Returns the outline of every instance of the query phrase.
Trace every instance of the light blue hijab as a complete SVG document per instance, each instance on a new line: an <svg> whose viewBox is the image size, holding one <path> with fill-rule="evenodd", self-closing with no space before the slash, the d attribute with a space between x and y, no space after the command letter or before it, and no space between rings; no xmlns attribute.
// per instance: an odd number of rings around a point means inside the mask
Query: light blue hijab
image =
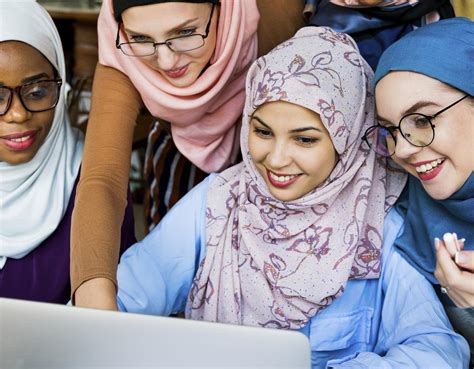
<svg viewBox="0 0 474 369"><path fill-rule="evenodd" d="M474 95L474 23L466 18L453 18L428 25L409 34L395 43L385 51L381 58L375 74L374 85L392 71L409 71L423 74L447 84L472 96ZM459 238L466 238L465 249L474 250L474 174L471 174L462 187L447 200L434 200L426 192L419 181L411 175L403 196L399 200L397 208L405 217L405 227L403 233L395 242L395 247L415 268L434 284L439 284L433 274L436 266L436 253L434 247L434 237L441 238L445 232L456 232Z"/></svg>

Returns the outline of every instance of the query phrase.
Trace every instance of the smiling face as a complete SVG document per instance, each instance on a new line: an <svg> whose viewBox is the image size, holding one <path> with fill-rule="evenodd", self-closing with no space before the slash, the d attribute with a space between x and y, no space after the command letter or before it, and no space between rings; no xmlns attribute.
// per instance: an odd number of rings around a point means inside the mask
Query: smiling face
<svg viewBox="0 0 474 369"><path fill-rule="evenodd" d="M397 130L397 142L393 159L409 173L419 179L427 192L432 198L440 200L448 198L464 184L474 169L474 104L471 98L467 98L432 120L435 127L435 134L433 142L427 147L416 147L408 143ZM464 94L436 80L421 74L410 72L391 72L377 84L376 90L377 112L380 123L385 126L397 126L401 118L408 113L420 113L431 116L461 98Z"/></svg>
<svg viewBox="0 0 474 369"><path fill-rule="evenodd" d="M176 2L169 2L129 8L122 13L123 25L129 42L141 42L145 41L162 42L171 38L196 34L204 35L210 16L212 3L197 4ZM203 46L195 50L184 52L174 52L165 45L157 46L156 53L150 56L141 58L147 65L156 70L170 83L177 87L186 87L192 84L197 79L208 64L213 54L216 45L217 31L218 6L215 6L208 35ZM125 43L128 40L120 40Z"/></svg>
<svg viewBox="0 0 474 369"><path fill-rule="evenodd" d="M0 116L0 160L14 165L28 162L34 157L49 133L54 118L54 109L43 112L32 113L26 110L17 94L15 93L9 109L4 115ZM0 86L13 87L27 83L50 79L54 79L54 69L47 59L37 50L31 46L17 41L0 42Z"/></svg>
<svg viewBox="0 0 474 369"><path fill-rule="evenodd" d="M249 151L257 169L265 181L271 194L276 198L282 201L292 201L305 195L326 180L334 168L338 158L330 136L320 119L318 114L301 106L282 101L277 101L264 104L256 110L250 122L249 133Z"/></svg>

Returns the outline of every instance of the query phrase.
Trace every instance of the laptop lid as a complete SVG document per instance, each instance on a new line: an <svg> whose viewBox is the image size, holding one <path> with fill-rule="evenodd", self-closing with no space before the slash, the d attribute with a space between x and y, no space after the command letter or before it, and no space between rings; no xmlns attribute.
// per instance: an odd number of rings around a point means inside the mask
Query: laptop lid
<svg viewBox="0 0 474 369"><path fill-rule="evenodd" d="M34 302L0 298L0 369L72 369L179 368L183 369L198 368L262 368L307 369L311 367L309 342L306 336L297 332L213 323L166 317L161 317L97 310Z"/></svg>

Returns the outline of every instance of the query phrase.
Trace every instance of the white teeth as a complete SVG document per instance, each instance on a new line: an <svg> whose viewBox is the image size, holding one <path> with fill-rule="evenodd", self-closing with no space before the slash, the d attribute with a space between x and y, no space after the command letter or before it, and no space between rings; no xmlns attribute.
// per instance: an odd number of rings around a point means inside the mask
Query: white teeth
<svg viewBox="0 0 474 369"><path fill-rule="evenodd" d="M32 136L23 136L23 137L12 139L10 139L11 141L19 143L23 142L29 139Z"/></svg>
<svg viewBox="0 0 474 369"><path fill-rule="evenodd" d="M431 170L435 168L439 165L445 160L443 159L436 159L438 160L434 160L430 163L424 164L415 168L417 173L424 173Z"/></svg>
<svg viewBox="0 0 474 369"><path fill-rule="evenodd" d="M272 173L273 172L268 172L270 173L270 177L274 180L278 182L283 183L288 181L292 179L297 176L278 176Z"/></svg>

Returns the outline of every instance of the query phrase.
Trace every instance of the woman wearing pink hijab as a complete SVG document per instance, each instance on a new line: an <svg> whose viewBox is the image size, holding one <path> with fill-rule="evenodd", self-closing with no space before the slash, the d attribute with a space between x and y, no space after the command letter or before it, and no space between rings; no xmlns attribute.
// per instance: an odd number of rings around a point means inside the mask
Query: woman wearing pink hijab
<svg viewBox="0 0 474 369"><path fill-rule="evenodd" d="M150 132L148 140L146 175L150 185L149 192L150 224L154 224L180 196L205 177L205 173L223 169L237 161L239 122L244 102L244 81L247 70L257 55L257 28L259 17L256 0L237 1L227 0L154 1L146 0L104 0L98 23L99 47L99 61L94 82L92 110L87 132L83 163L73 219L71 238L71 274L73 297L78 305L113 308L115 304L115 273L118 256L117 229L122 220L128 177L133 134L139 110L143 105L158 120Z"/></svg>
<svg viewBox="0 0 474 369"><path fill-rule="evenodd" d="M429 283L395 251L392 245L404 222L392 207L404 185L407 175L387 168L387 160L378 158L361 139L362 131L374 123L374 100L370 90L373 73L350 37L327 28L305 27L293 37L253 63L246 80L246 98L240 139L243 162L220 173L210 175L175 205L145 239L131 248L122 256L118 270L118 305L120 310L137 313L164 315L185 311L185 318L269 328L298 330L307 336L311 344L313 369L334 368L466 368L469 350L463 338L453 332L441 305Z"/></svg>

